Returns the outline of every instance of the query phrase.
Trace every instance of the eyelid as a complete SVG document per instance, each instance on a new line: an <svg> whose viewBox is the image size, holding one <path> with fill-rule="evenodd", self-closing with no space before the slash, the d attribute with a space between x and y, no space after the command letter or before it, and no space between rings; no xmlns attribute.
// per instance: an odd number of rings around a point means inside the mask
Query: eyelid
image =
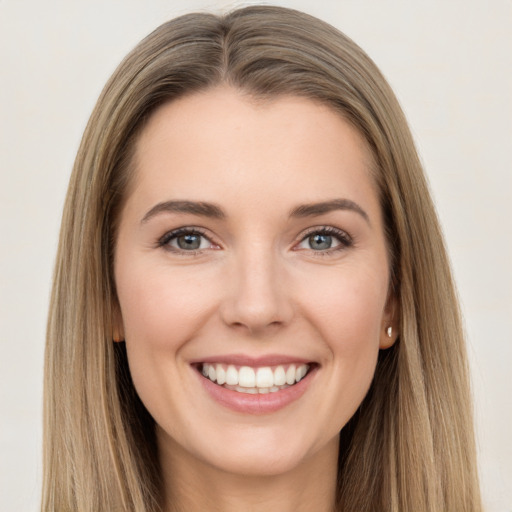
<svg viewBox="0 0 512 512"><path fill-rule="evenodd" d="M196 226L183 226L178 228L168 231L157 240L156 246L163 249L177 254L192 255L198 254L211 249L220 249L220 244L216 243L213 236L206 229ZM325 225L313 226L302 232L299 236L292 249L296 251L303 250L307 250L318 255L323 255L349 248L353 245L353 238L344 230L333 226ZM208 240L211 246L207 248L192 250L185 250L171 246L169 242L177 238L182 235L189 235L187 234L198 235ZM322 234L334 237L338 240L339 244L333 247L323 250L319 250L300 248L297 246L314 234Z"/></svg>
<svg viewBox="0 0 512 512"><path fill-rule="evenodd" d="M307 250L319 256L349 248L353 245L354 242L352 237L344 230L333 226L324 225L322 226L314 226L301 233L298 238L298 242L294 246L294 250ZM303 249L296 247L314 234L323 234L334 237L339 241L339 245L322 251L316 251L312 249Z"/></svg>
<svg viewBox="0 0 512 512"><path fill-rule="evenodd" d="M217 249L221 247L214 241L212 236L203 228L195 226L183 226L167 232L157 240L157 247L163 248L163 249L176 254L191 255L199 254L208 249ZM182 235L198 235L208 240L212 247L194 250L183 250L169 245L169 242L177 238Z"/></svg>

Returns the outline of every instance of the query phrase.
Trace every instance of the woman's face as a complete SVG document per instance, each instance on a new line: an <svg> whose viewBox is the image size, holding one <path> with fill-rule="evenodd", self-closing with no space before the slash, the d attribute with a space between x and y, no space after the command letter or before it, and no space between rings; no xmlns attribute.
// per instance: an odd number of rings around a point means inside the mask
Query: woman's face
<svg viewBox="0 0 512 512"><path fill-rule="evenodd" d="M392 344L385 331L392 321L388 289L388 264L383 224L378 198L370 173L372 158L362 137L336 113L324 106L299 97L283 97L259 103L229 88L223 87L189 96L160 107L143 130L136 148L136 175L121 217L115 257L115 277L122 320L117 328L125 338L130 370L138 394L157 424L157 437L161 453L231 472L249 474L278 474L336 453L339 432L360 405L371 383L379 350Z"/></svg>

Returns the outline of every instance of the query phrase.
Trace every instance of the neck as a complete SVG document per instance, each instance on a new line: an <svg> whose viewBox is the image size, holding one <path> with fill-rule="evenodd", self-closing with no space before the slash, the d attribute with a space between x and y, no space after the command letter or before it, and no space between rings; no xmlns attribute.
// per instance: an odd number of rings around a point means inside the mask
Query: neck
<svg viewBox="0 0 512 512"><path fill-rule="evenodd" d="M282 474L244 475L229 473L183 453L181 448L174 443L170 446L160 446L160 454L164 488L164 512L197 512L207 510L213 512L239 512L243 511L260 512L271 510L277 510L281 512L334 512L335 505L337 469L338 439L334 439L333 443L323 449L323 453L316 453L299 465Z"/></svg>

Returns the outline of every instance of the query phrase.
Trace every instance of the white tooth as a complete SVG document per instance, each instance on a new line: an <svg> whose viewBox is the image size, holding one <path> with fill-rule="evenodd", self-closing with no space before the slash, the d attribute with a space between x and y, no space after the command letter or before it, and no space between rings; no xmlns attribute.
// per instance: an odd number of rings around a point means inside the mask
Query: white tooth
<svg viewBox="0 0 512 512"><path fill-rule="evenodd" d="M274 386L274 377L271 368L267 367L257 368L256 377L256 386L260 388L268 388Z"/></svg>
<svg viewBox="0 0 512 512"><path fill-rule="evenodd" d="M219 385L223 385L226 381L226 372L222 366L223 365L218 364L217 366L216 364L216 378L217 382Z"/></svg>
<svg viewBox="0 0 512 512"><path fill-rule="evenodd" d="M202 372L203 376L208 377L209 373L209 365L205 363L204 363L202 368Z"/></svg>
<svg viewBox="0 0 512 512"><path fill-rule="evenodd" d="M271 393L279 391L281 389L277 386L274 386L270 388L270 391Z"/></svg>
<svg viewBox="0 0 512 512"><path fill-rule="evenodd" d="M276 386L280 386L285 384L286 382L286 374L283 366L278 366L274 371L274 385Z"/></svg>
<svg viewBox="0 0 512 512"><path fill-rule="evenodd" d="M216 371L214 365L210 365L209 367L208 374L209 379L214 382L216 381Z"/></svg>
<svg viewBox="0 0 512 512"><path fill-rule="evenodd" d="M258 388L258 393L261 394L268 394L270 390L270 388L268 387L260 387L262 388Z"/></svg>
<svg viewBox="0 0 512 512"><path fill-rule="evenodd" d="M301 365L301 366L297 368L296 377L296 381L298 382L306 375L308 367L306 366L308 365Z"/></svg>
<svg viewBox="0 0 512 512"><path fill-rule="evenodd" d="M239 369L239 385L247 388L251 387L255 387L256 383L255 373L252 367L244 366Z"/></svg>
<svg viewBox="0 0 512 512"><path fill-rule="evenodd" d="M235 367L233 365L229 365L226 372L226 383L229 385L234 385L234 386L238 385L239 381L239 374Z"/></svg>
<svg viewBox="0 0 512 512"><path fill-rule="evenodd" d="M295 383L296 373L296 368L294 364L290 365L286 372L286 383L290 385L294 384Z"/></svg>

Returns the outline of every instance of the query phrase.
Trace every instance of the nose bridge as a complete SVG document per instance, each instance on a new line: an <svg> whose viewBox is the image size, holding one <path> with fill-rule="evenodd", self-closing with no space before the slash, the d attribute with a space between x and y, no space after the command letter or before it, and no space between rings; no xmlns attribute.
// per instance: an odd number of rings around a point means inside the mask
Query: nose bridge
<svg viewBox="0 0 512 512"><path fill-rule="evenodd" d="M263 243L253 243L239 249L234 256L229 270L230 280L229 290L224 309L224 319L228 324L236 326L243 326L251 332L261 331L270 326L282 325L288 322L291 316L292 310L290 299L284 286L285 271L283 263L271 244Z"/></svg>

